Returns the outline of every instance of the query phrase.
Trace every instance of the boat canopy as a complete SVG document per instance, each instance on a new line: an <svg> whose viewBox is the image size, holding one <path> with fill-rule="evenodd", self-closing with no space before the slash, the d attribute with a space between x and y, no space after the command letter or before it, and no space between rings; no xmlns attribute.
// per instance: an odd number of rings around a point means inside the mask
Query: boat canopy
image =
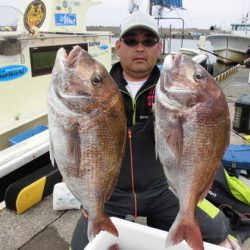
<svg viewBox="0 0 250 250"><path fill-rule="evenodd" d="M151 4L153 5L157 5L168 8L181 8L183 7L182 2L182 0L151 0Z"/></svg>

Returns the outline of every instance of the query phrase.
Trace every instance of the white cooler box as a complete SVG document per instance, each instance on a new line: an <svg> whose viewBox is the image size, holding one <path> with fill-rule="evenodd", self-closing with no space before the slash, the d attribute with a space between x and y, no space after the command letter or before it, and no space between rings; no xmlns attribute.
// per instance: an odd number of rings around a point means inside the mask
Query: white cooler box
<svg viewBox="0 0 250 250"><path fill-rule="evenodd" d="M174 250L192 250L192 248L188 246L186 242L184 241L172 247L167 248L165 245L166 240L167 232L162 230L157 229L143 225L125 220L120 219L115 217L111 217L112 222L113 222L117 229L119 234L119 238L116 237L105 231L101 231L85 248L84 250L106 250L112 245L116 243L118 244L121 250L167 250L165 249ZM204 242L205 250L228 250L227 248L221 247L208 243Z"/></svg>

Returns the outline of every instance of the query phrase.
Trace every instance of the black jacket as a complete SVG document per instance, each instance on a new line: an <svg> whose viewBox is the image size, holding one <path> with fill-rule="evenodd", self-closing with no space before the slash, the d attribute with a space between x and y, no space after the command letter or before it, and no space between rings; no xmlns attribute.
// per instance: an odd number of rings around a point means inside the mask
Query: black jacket
<svg viewBox="0 0 250 250"><path fill-rule="evenodd" d="M122 68L119 62L112 67L110 73L117 84L119 89L121 92L124 100L126 116L127 118L128 131L130 131L131 137L128 134L127 139L125 153L121 168L121 170L116 187L118 189L125 191L132 191L132 187L134 184L134 192L143 192L152 189L157 188L157 186L166 185L166 180L162 166L156 158L155 152L154 129L154 120L152 112L152 105L154 101L155 86L159 78L160 74L159 70L156 65L149 78L138 92L134 101L125 87L127 83L122 74Z"/></svg>

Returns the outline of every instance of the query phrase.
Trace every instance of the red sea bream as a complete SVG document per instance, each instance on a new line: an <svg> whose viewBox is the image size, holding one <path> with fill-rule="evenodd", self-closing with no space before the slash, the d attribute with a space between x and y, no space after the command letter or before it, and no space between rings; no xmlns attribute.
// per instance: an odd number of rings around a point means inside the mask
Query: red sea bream
<svg viewBox="0 0 250 250"><path fill-rule="evenodd" d="M178 214L169 232L167 239L167 245L173 245L185 240L195 250L199 250L204 249L200 228L197 220L195 217L195 210L197 203L205 197L210 187L217 169L229 142L230 124L230 120L228 106L224 95L218 84L210 74L200 65L196 63L190 58L181 54L177 54L174 59L170 56L165 59L160 81L157 85L156 90L156 100L154 108L155 114L155 126L156 152L162 164L170 187L179 199L180 209Z"/></svg>
<svg viewBox="0 0 250 250"><path fill-rule="evenodd" d="M102 64L93 59L86 51L77 46L67 55L63 47L58 51L52 75L52 79L48 96L48 112L50 139L50 152L52 163L55 160L66 184L75 197L81 202L84 210L88 217L88 238L90 240L102 230L106 230L114 235L118 236L117 230L109 218L104 212L104 204L110 196L116 183L124 150L126 130L126 121L122 97L116 85Z"/></svg>

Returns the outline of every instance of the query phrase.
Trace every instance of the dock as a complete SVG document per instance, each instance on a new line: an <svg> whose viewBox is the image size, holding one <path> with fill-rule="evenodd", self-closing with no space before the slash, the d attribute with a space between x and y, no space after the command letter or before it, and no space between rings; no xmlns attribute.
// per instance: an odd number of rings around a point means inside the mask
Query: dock
<svg viewBox="0 0 250 250"><path fill-rule="evenodd" d="M13 250L17 249L24 250L68 250L72 234L77 221L81 215L81 210L77 210L57 211L53 210L53 199L52 195L49 195L38 204L26 211L22 214L18 215L13 211L4 208L0 209L0 245L2 250ZM235 70L219 81L222 88L227 98L230 111L231 120L233 120L234 114L234 103L241 94L246 93L250 94L250 88L249 77L250 69L245 68L243 65L238 65L236 70ZM230 143L235 144L245 144L245 141L238 135L232 132L231 133L231 139ZM242 248L244 250L250 249L250 238L243 243ZM141 221L145 221L142 217Z"/></svg>

